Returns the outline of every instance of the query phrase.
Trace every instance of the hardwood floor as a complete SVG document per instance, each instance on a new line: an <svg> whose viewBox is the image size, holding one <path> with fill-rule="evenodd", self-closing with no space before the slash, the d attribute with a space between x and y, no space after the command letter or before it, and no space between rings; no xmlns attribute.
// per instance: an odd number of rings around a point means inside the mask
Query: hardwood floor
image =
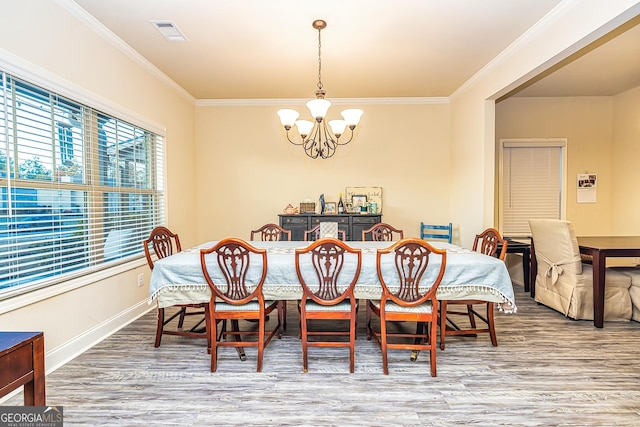
<svg viewBox="0 0 640 427"><path fill-rule="evenodd" d="M165 336L159 349L154 349L155 312L150 313L107 339L47 377L47 404L64 406L64 426L79 425L180 425L396 426L507 425L532 426L635 426L640 425L640 322L605 322L605 329L595 329L591 321L572 321L546 307L535 304L519 287L516 293L519 312L514 315L496 314L498 347L492 347L487 333L477 337L448 337L445 351L438 350L436 379L430 376L427 355L422 353L416 362L411 362L407 351L390 352L389 377L382 374L380 351L374 343L366 341L363 304L360 311L355 374L349 374L348 350L340 348L311 348L309 356L309 373L303 375L300 342L297 336L297 312L294 304L289 304L287 334L280 340L274 339L265 351L263 373L256 373L256 349L247 349L247 361L240 362L234 349L224 347L219 355L218 373L209 373L210 360L204 340ZM4 405L22 405L22 394L7 401Z"/></svg>

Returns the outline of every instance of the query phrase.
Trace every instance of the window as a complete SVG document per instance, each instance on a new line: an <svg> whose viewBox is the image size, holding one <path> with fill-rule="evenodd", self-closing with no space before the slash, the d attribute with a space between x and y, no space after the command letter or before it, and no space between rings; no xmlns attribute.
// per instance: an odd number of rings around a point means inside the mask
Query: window
<svg viewBox="0 0 640 427"><path fill-rule="evenodd" d="M566 141L557 139L546 139L542 140L501 140L501 169L499 203L499 210L500 228L503 234L509 236L526 236L531 235L528 222L529 218L544 218L561 219L565 217L566 156Z"/></svg>
<svg viewBox="0 0 640 427"><path fill-rule="evenodd" d="M163 183L163 157L164 141L161 136L87 106L65 98L0 71L0 298L56 283L72 276L82 274L141 256L143 252L142 242L154 226L163 223L164 202Z"/></svg>

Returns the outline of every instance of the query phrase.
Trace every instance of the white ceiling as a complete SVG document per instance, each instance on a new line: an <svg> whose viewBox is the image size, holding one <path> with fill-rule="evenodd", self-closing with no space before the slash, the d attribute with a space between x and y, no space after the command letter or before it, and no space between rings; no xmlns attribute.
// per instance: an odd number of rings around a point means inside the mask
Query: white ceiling
<svg viewBox="0 0 640 427"><path fill-rule="evenodd" d="M315 19L327 20L327 28L322 31L322 79L328 98L423 97L447 97L563 0L315 0L73 0L98 21L197 99L243 99L312 98L316 89L318 70L318 32L310 26ZM612 95L640 85L640 26L637 26L518 93L522 96ZM179 43L166 41L150 22L154 20L172 20L189 40Z"/></svg>

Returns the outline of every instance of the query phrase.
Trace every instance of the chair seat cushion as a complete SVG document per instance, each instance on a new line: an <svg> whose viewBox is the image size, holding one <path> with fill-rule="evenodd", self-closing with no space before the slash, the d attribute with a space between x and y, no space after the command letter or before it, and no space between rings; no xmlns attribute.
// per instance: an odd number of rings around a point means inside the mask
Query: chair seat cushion
<svg viewBox="0 0 640 427"><path fill-rule="evenodd" d="M306 304L306 311L311 312L351 312L351 305L349 301L345 300L337 304L333 305L325 305L319 304L312 300L308 300ZM356 300L356 310L358 307L358 303Z"/></svg>
<svg viewBox="0 0 640 427"><path fill-rule="evenodd" d="M631 278L631 287L629 288L629 292L632 303L632 320L636 321L640 321L640 267L622 267L618 268L615 268L615 270Z"/></svg>
<svg viewBox="0 0 640 427"><path fill-rule="evenodd" d="M259 311L258 301L254 300L246 304L239 305L235 305L222 302L215 302L215 310L220 312L225 311L225 312L234 311ZM277 304L277 301L265 301L265 309L272 305Z"/></svg>
<svg viewBox="0 0 640 427"><path fill-rule="evenodd" d="M632 285L632 281L630 277L617 269L613 268L607 268L605 272L605 278L606 288L613 287L617 287L627 289ZM584 270L582 274L585 278L584 284L591 287L593 286L592 278L593 276L593 269L592 265L584 264L582 269Z"/></svg>
<svg viewBox="0 0 640 427"><path fill-rule="evenodd" d="M631 279L621 272L614 269L607 268L605 274L605 297L604 320L611 321L629 321L632 317L632 305L629 290L631 286ZM583 274L578 276L580 279L574 291L571 307L568 314L570 318L589 320L593 320L593 282L592 278L593 271L591 265L583 265Z"/></svg>
<svg viewBox="0 0 640 427"><path fill-rule="evenodd" d="M401 306L391 301L387 301L385 309L387 312L404 313L432 313L433 309L432 305L430 301L420 305L412 307ZM373 305L380 310L380 300L372 300Z"/></svg>
<svg viewBox="0 0 640 427"><path fill-rule="evenodd" d="M640 287L640 267L616 267L611 270L613 270L631 278L631 286Z"/></svg>

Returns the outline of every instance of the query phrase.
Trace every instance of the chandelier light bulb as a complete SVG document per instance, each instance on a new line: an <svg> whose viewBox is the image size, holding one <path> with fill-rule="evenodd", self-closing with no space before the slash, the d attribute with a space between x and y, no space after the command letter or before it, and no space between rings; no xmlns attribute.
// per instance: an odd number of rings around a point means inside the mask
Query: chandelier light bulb
<svg viewBox="0 0 640 427"><path fill-rule="evenodd" d="M312 129L315 123L307 120L297 120L295 123L297 127L298 131L302 137L302 138L306 138L310 134Z"/></svg>
<svg viewBox="0 0 640 427"><path fill-rule="evenodd" d="M347 125L346 121L342 120L331 120L330 122L329 120L329 125L334 135L338 138L343 134L345 129Z"/></svg>
<svg viewBox="0 0 640 427"><path fill-rule="evenodd" d="M355 127L359 122L361 117L363 114L363 110L359 109L347 109L340 112L343 117L347 125Z"/></svg>
<svg viewBox="0 0 640 427"><path fill-rule="evenodd" d="M280 118L282 124L287 130L291 128L295 123L300 114L296 111L291 109L280 109L277 113Z"/></svg>
<svg viewBox="0 0 640 427"><path fill-rule="evenodd" d="M309 109L313 118L314 118L318 121L320 121L326 117L328 110L331 106L331 102L325 99L315 99L308 101L306 105Z"/></svg>

